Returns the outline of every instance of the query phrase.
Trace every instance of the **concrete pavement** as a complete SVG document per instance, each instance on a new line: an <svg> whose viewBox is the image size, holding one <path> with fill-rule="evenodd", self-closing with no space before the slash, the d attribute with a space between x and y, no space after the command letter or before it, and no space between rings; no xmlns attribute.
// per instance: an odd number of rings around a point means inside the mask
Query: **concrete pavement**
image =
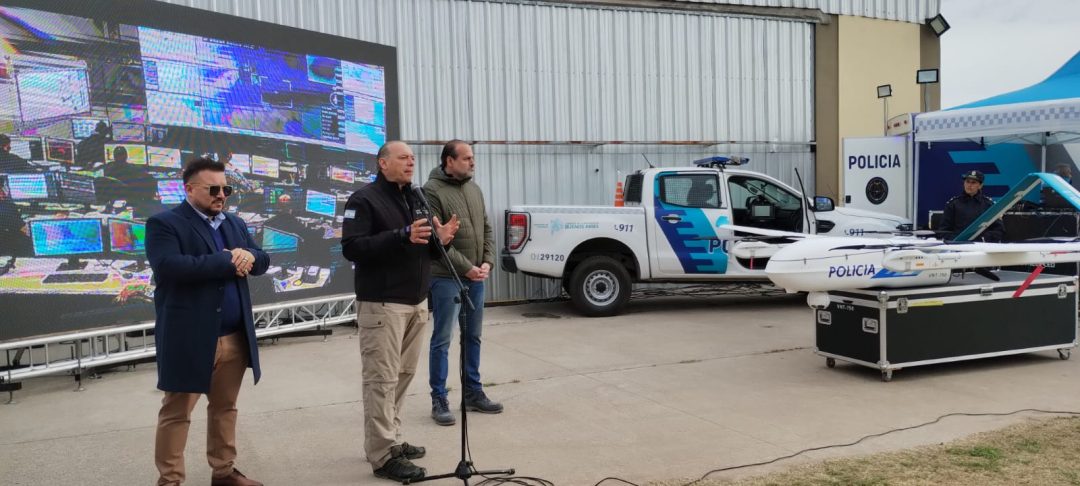
<svg viewBox="0 0 1080 486"><path fill-rule="evenodd" d="M1075 360L1061 361L1054 352L899 370L890 384L881 382L877 371L843 363L830 370L813 351L813 323L802 297L663 297L634 301L624 316L596 319L577 318L565 302L486 308L482 373L489 395L507 408L502 415L469 414L471 452L478 468L516 468L519 474L545 478L558 484L590 485L610 475L638 483L680 477L695 478L712 469L767 460L810 447L848 442L869 434L925 422L950 412L1000 412L1026 408L1080 410L1079 368ZM362 454L359 350L354 328L338 327L327 342L317 338L285 339L260 347L265 378L254 387L249 374L240 398L239 469L269 485L339 485L394 484L374 477ZM154 428L159 400L153 364L130 371L107 372L75 394L71 377L47 377L26 382L14 405L0 407L0 483L22 485L55 484L152 484L156 476L152 456ZM767 472L801 462L936 443L1023 420L1024 414L1007 417L949 418L935 425L868 440L856 446L816 452L768 466L725 473L725 478ZM430 420L425 354L405 407L405 440L428 448L428 456L416 462L433 474L452 471L458 456L459 427L439 427ZM210 471L205 461L205 410L197 409L187 447L189 484L208 484ZM455 374L451 402L460 398ZM456 333L450 355L457 357Z"/></svg>

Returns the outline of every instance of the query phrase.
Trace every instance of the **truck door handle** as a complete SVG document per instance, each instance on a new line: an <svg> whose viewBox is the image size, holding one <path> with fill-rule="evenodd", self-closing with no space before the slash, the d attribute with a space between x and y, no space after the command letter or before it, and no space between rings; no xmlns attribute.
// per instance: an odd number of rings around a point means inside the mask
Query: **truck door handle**
<svg viewBox="0 0 1080 486"><path fill-rule="evenodd" d="M677 223L681 221L681 217L678 215L672 214L668 214L670 215L666 215L661 218L662 219L670 223Z"/></svg>

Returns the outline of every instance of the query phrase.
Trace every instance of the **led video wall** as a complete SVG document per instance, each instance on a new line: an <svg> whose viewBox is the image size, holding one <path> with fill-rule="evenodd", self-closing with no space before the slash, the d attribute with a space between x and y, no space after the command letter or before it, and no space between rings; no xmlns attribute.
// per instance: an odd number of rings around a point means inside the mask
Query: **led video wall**
<svg viewBox="0 0 1080 486"><path fill-rule="evenodd" d="M255 305L352 293L352 268L339 252L343 205L352 192L374 179L377 147L397 136L396 61L394 48L147 0L129 1L77 0L45 2L0 0L0 309L0 341L54 333L153 320L154 281L145 256L145 221L154 214L186 203L181 173L184 162L205 155L226 163L226 179L235 189L228 208L246 222L252 237L272 256L269 273L249 280Z"/></svg>

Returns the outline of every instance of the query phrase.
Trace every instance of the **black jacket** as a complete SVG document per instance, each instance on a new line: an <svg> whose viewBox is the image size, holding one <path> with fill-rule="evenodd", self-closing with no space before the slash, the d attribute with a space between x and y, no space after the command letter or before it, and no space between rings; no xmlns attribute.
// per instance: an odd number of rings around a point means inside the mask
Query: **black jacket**
<svg viewBox="0 0 1080 486"><path fill-rule="evenodd" d="M26 224L21 217L19 208L9 199L0 199L0 247L4 247L3 256L28 257L33 256L31 237L21 231Z"/></svg>
<svg viewBox="0 0 1080 486"><path fill-rule="evenodd" d="M426 299L430 282L430 260L439 254L434 233L428 245L411 244L404 229L421 216L421 205L411 190L411 184L399 188L397 184L386 180L380 172L375 182L360 189L351 195L345 206L342 234L342 252L345 258L355 263L355 290L358 301L387 302L411 305L419 304Z"/></svg>
<svg viewBox="0 0 1080 486"><path fill-rule="evenodd" d="M89 137L79 142L76 146L75 164L84 167L88 167L94 163L105 161L104 146L107 140L105 136L99 133L94 133Z"/></svg>
<svg viewBox="0 0 1080 486"><path fill-rule="evenodd" d="M948 233L946 238L950 239L954 238L984 212L993 205L994 201L980 191L975 196L970 196L965 193L952 198L946 204L940 226L940 230ZM1004 225L999 218L991 224L978 238L984 241L995 242L1003 241L1004 233Z"/></svg>
<svg viewBox="0 0 1080 486"><path fill-rule="evenodd" d="M160 203L157 194L157 180L150 175L144 167L138 166L125 162L112 162L103 166L103 176L116 179L121 182L123 186L112 186L108 188L98 188L97 197L104 197L111 201L122 199L135 210L135 218L147 218L167 208Z"/></svg>
<svg viewBox="0 0 1080 486"><path fill-rule="evenodd" d="M7 152L0 152L0 172L5 173L19 173L34 172L38 170L34 166L18 155Z"/></svg>

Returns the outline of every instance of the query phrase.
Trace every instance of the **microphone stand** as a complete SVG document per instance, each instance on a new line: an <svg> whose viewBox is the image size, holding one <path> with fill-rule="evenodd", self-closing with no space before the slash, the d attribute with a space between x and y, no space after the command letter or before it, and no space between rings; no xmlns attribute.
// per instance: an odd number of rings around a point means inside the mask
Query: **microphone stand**
<svg viewBox="0 0 1080 486"><path fill-rule="evenodd" d="M448 478L459 478L467 486L471 477L475 475L485 476L494 475L515 475L515 469L489 470L479 471L474 468L469 456L468 445L467 414L465 403L465 392L462 388L460 404L461 416L460 459L454 471L450 473L435 475L427 475L419 479L405 479L401 484L408 484ZM459 304L458 322L459 326L459 377L462 387L466 381L465 363L467 306L469 311L475 311L475 304L469 299L468 290L452 265L446 250L439 240L437 232L433 231L434 242L440 253L440 257L450 271L451 276L459 291L459 295L454 301ZM421 187L413 185L412 189L422 208L424 215L435 228L432 219L432 211Z"/></svg>

